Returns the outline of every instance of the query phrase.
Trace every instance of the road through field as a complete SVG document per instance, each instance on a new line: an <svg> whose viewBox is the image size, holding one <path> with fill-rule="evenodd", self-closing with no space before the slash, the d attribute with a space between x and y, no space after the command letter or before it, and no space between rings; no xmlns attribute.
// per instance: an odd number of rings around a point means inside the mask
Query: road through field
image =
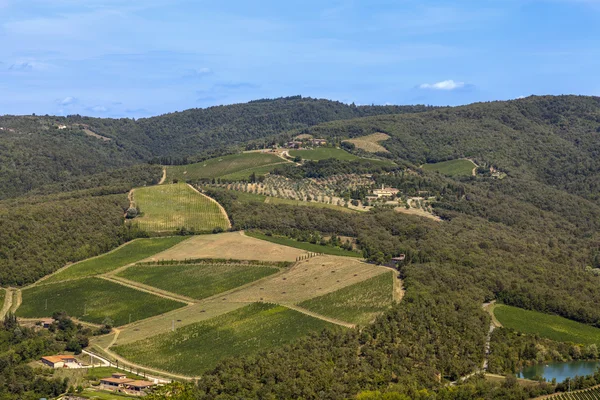
<svg viewBox="0 0 600 400"><path fill-rule="evenodd" d="M4 303L2 308L0 311L0 319L3 319L10 310L12 307L13 297L13 293L14 289L10 288L5 289L5 294Z"/></svg>

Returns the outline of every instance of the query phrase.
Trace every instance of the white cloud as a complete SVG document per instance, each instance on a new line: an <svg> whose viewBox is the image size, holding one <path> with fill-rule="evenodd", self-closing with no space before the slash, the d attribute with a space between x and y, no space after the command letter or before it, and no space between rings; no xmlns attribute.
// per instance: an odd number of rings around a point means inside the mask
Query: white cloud
<svg viewBox="0 0 600 400"><path fill-rule="evenodd" d="M65 106L73 104L77 102L77 99L71 96L67 96L69 97L65 97L62 101L61 99L60 104L61 105Z"/></svg>
<svg viewBox="0 0 600 400"><path fill-rule="evenodd" d="M106 112L109 110L106 107L99 105L91 107L90 106L89 110L95 112L104 113L102 112Z"/></svg>
<svg viewBox="0 0 600 400"><path fill-rule="evenodd" d="M424 83L418 86L421 89L444 90L453 90L463 88L465 87L465 83L463 82L451 80L446 80L431 84L429 83Z"/></svg>

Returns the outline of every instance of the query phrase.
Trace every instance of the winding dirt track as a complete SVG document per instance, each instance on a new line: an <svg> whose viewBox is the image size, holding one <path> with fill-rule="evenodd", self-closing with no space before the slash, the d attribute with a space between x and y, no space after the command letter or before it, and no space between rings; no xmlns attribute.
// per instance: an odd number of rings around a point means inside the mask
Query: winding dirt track
<svg viewBox="0 0 600 400"><path fill-rule="evenodd" d="M1 310L0 311L0 319L3 319L10 310L11 310L13 301L13 293L14 289L10 288L7 288L5 292L5 297L3 306Z"/></svg>

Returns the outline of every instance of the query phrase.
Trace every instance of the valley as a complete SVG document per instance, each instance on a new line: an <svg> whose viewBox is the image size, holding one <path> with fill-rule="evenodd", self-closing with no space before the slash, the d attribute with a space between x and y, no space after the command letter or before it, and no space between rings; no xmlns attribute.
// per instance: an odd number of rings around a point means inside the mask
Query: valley
<svg viewBox="0 0 600 400"><path fill-rule="evenodd" d="M504 390L518 370L539 363L597 360L598 300L600 207L598 203L594 132L600 109L596 99L560 97L441 109L363 109L368 114L313 123L246 138L241 127L229 146L206 145L204 153L189 153L179 142L166 150L141 147L132 127L123 128L114 120L85 122L98 137L65 128L60 132L114 160L112 146L121 145L119 168L82 170L48 185L32 185L30 192L0 201L1 226L0 273L3 284L5 326L14 318L37 335L55 334L61 329L41 327L66 316L91 331L45 352L84 350L128 371L137 370L165 380L175 379L208 400L215 390L227 398L254 398L265 392L273 398L316 398L316 394L336 387L332 399L367 397L378 391L414 396L409 387L418 387L423 396L443 396L455 390ZM540 383L521 379L509 390L531 397L563 390L563 383ZM570 131L558 130L540 107L576 120ZM186 137L192 147L206 142L205 133L219 143L217 131L202 126ZM22 120L7 119L14 130L47 126L45 116ZM519 125L545 138L541 147L532 146L526 158L521 151L535 141L525 133L514 139ZM479 132L492 125L499 148L488 147ZM264 107L299 106L299 98L264 103ZM547 159L560 145L566 159ZM572 156L583 160L579 170L571 168ZM158 120L179 125L178 115ZM145 153L145 165L129 155ZM150 120L136 123L152 132ZM247 126L242 116L236 126ZM490 320L500 321L490 331ZM482 303L495 305L483 311Z"/></svg>

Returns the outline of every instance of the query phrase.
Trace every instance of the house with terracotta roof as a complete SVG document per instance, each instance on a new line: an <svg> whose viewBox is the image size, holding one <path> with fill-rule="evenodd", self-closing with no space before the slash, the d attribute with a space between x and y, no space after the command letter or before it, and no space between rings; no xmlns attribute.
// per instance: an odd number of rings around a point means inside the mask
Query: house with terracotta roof
<svg viewBox="0 0 600 400"><path fill-rule="evenodd" d="M45 356L41 358L41 362L46 365L52 368L80 368L81 364L77 360L75 357L67 355L57 355L55 356Z"/></svg>
<svg viewBox="0 0 600 400"><path fill-rule="evenodd" d="M125 374L119 373L113 373L111 377L100 379L100 389L118 392L133 395L142 396L146 395L148 391L155 383L148 381L131 379L127 378Z"/></svg>

